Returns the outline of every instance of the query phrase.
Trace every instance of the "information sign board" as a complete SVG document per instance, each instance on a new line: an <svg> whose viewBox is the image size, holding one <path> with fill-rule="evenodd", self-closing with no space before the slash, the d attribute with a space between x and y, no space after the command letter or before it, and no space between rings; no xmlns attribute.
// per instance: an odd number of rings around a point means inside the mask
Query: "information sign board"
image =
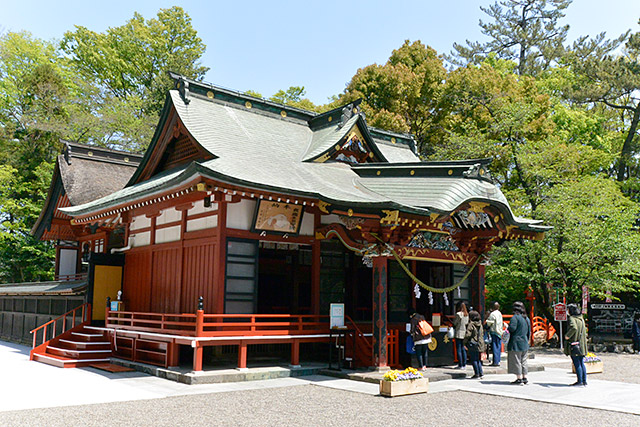
<svg viewBox="0 0 640 427"><path fill-rule="evenodd" d="M559 303L554 306L554 317L555 321L566 321L567 319L567 311L566 304L562 303Z"/></svg>
<svg viewBox="0 0 640 427"><path fill-rule="evenodd" d="M345 328L344 319L344 303L330 303L330 328Z"/></svg>

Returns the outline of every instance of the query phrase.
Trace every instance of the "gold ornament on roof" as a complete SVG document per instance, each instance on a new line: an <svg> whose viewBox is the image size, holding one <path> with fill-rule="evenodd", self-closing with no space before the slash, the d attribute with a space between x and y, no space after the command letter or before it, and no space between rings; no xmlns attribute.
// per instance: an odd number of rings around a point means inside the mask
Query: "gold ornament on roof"
<svg viewBox="0 0 640 427"><path fill-rule="evenodd" d="M208 91L207 93L207 97L210 99L213 99L214 97L214 93L212 91Z"/></svg>

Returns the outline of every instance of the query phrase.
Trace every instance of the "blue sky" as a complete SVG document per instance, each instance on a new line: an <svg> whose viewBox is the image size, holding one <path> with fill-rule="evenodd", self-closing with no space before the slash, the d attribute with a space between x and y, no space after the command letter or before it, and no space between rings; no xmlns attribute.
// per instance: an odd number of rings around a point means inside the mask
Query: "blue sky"
<svg viewBox="0 0 640 427"><path fill-rule="evenodd" d="M179 5L190 14L195 28L208 48L201 62L210 68L205 80L214 84L238 90L255 90L267 96L293 85L305 86L309 98L316 103L325 103L329 96L340 93L357 69L373 63L385 63L392 50L401 46L405 39L419 40L442 53L449 53L454 42L463 43L465 39L482 40L477 20L486 18L478 6L494 3L489 0L454 0L390 1L330 0L309 2L299 1L220 1L110 0L106 1L76 0L0 0L0 32L26 30L38 37L46 39L60 39L65 31L73 30L74 25L81 25L95 31L103 31L109 27L121 25L137 11L147 18L154 17L158 9ZM571 25L570 40L582 35L594 36L604 30L611 39L627 30L639 31L640 0L574 0L563 22Z"/></svg>

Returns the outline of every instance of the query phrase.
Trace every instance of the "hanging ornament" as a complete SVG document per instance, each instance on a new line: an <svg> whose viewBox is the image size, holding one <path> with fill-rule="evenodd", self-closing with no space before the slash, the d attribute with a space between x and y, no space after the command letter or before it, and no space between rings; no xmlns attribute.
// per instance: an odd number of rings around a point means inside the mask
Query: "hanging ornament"
<svg viewBox="0 0 640 427"><path fill-rule="evenodd" d="M449 302L448 298L447 293L443 293L443 298L446 306L449 306Z"/></svg>
<svg viewBox="0 0 640 427"><path fill-rule="evenodd" d="M428 295L429 299L429 304L432 305L433 305L434 301L433 300L433 294L430 290Z"/></svg>
<svg viewBox="0 0 640 427"><path fill-rule="evenodd" d="M421 297L421 293L419 285L416 283L413 290L416 298L419 299Z"/></svg>
<svg viewBox="0 0 640 427"><path fill-rule="evenodd" d="M457 293L459 300L461 297L461 290L459 286L457 289Z"/></svg>

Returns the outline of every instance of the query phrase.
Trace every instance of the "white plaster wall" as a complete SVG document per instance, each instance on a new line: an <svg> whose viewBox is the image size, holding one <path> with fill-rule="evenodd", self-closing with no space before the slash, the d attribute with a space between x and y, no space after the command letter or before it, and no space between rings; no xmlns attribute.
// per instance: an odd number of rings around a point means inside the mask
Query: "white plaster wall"
<svg viewBox="0 0 640 427"><path fill-rule="evenodd" d="M339 216L334 214L329 214L331 215L322 215L321 218L321 224L325 224L340 223L339 218Z"/></svg>
<svg viewBox="0 0 640 427"><path fill-rule="evenodd" d="M134 217L130 225L130 230L135 230L147 227L150 227L151 223L151 219L143 215L138 216Z"/></svg>
<svg viewBox="0 0 640 427"><path fill-rule="evenodd" d="M218 223L218 219L217 215L213 215L207 217L199 218L187 221L187 225L186 232L217 227Z"/></svg>
<svg viewBox="0 0 640 427"><path fill-rule="evenodd" d="M245 230L250 230L252 225L256 206L256 201L254 200L243 199L238 203L229 204L227 209L227 227L230 228Z"/></svg>
<svg viewBox="0 0 640 427"><path fill-rule="evenodd" d="M59 270L58 274L62 276L63 275L72 275L76 274L77 261L77 257L78 251L70 249L60 249L59 254Z"/></svg>
<svg viewBox="0 0 640 427"><path fill-rule="evenodd" d="M314 214L310 214L306 212L304 212L300 229L300 235L308 236L313 235L314 235Z"/></svg>
<svg viewBox="0 0 640 427"><path fill-rule="evenodd" d="M163 210L156 220L156 225L160 225L181 220L182 216L182 211L178 211L174 208L170 208Z"/></svg>
<svg viewBox="0 0 640 427"><path fill-rule="evenodd" d="M134 245L134 247L146 246L150 244L150 233L151 232L147 231L146 232L138 233L135 234Z"/></svg>
<svg viewBox="0 0 640 427"><path fill-rule="evenodd" d="M156 238L155 240L156 244L171 242L175 241L180 240L180 232L181 226L173 226L156 230Z"/></svg>
<svg viewBox="0 0 640 427"><path fill-rule="evenodd" d="M203 200L199 200L195 202L194 203L194 207L188 210L188 214L190 215L194 215L205 212L215 210L218 208L217 203L211 203L211 206L207 208L204 206L204 202Z"/></svg>

